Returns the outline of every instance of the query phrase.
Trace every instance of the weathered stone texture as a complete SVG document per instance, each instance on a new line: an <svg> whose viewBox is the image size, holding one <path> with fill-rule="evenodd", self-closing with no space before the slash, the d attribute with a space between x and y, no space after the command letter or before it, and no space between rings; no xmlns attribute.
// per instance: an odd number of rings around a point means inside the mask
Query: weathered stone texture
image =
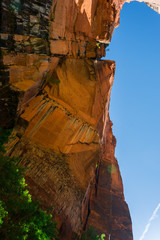
<svg viewBox="0 0 160 240"><path fill-rule="evenodd" d="M99 233L106 233L106 239L115 240L132 240L132 229L129 211L124 198L122 181L115 153L116 140L112 133L112 125L109 115L109 107L111 92L115 71L115 62L107 60L100 60L105 54L105 50L111 39L114 29L119 23L120 11L124 2L123 0L42 0L25 0L1 0L0 5L1 9L0 14L1 21L0 30L1 44L0 67L0 85L1 89L0 96L0 125L5 128L13 126L12 120L17 119L12 138L7 145L8 154L21 158L20 164L26 168L26 179L33 197L41 200L43 208L49 208L58 222L58 228L62 239L69 240L73 237L73 232L85 231L90 224L95 227Z"/></svg>

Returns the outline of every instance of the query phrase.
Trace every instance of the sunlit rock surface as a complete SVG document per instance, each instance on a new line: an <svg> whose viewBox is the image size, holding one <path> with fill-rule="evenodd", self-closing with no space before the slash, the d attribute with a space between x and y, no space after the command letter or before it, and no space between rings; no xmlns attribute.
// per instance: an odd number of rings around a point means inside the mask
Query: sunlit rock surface
<svg viewBox="0 0 160 240"><path fill-rule="evenodd" d="M115 70L115 62L107 60L100 60L105 54L105 49L110 42L114 29L119 23L120 11L124 2L119 0L112 1L96 0L35 0L4 0L0 1L1 13L0 38L1 36L0 63L1 67L0 74L0 116L0 125L4 128L11 128L15 125L12 136L7 146L8 154L21 158L20 164L26 168L26 179L33 197L41 201L43 209L49 208L57 221L61 239L67 240L72 238L74 232L85 231L90 224L95 227L99 233L106 233L106 239L115 240L132 240L132 229L129 211L123 195L123 187L118 165L115 155L116 140L112 133L112 123L109 116L109 105ZM159 3L154 1L146 2L154 9L159 7Z"/></svg>
<svg viewBox="0 0 160 240"><path fill-rule="evenodd" d="M148 1L136 0L139 2L144 2L155 11L158 13L160 13L160 1L158 0L146 0ZM125 2L130 2L133 0L128 0Z"/></svg>

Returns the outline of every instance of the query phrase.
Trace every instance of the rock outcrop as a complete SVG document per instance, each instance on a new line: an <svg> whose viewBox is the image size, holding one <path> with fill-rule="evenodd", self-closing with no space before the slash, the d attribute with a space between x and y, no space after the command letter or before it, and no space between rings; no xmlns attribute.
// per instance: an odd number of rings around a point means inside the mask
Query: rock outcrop
<svg viewBox="0 0 160 240"><path fill-rule="evenodd" d="M89 225L95 226L99 233L106 233L106 239L115 240L132 240L132 227L128 207L124 199L122 181L115 153L116 140L112 133L112 123L109 117L109 104L115 69L115 62L107 60L99 60L105 56L105 49L110 42L114 29L119 23L120 11L124 2L123 0L27 0L2 0L0 3L1 23L0 27L1 47L0 63L1 67L0 73L1 79L0 108L1 114L0 125L4 128L9 128L13 126L16 118L16 124L14 128L12 137L7 146L8 154L21 158L20 164L26 168L26 179L33 197L40 200L43 208L49 208L58 222L61 239L71 239L74 232L85 231Z"/></svg>
<svg viewBox="0 0 160 240"><path fill-rule="evenodd" d="M144 2L151 8L155 11L160 14L160 1L158 0L146 0L148 1L136 0L139 2ZM128 3L132 1L133 0L128 0L125 2L129 2Z"/></svg>

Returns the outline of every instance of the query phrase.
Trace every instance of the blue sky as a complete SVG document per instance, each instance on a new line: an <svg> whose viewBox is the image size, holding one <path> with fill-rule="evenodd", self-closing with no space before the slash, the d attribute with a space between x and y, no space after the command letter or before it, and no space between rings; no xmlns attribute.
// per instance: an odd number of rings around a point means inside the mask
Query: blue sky
<svg viewBox="0 0 160 240"><path fill-rule="evenodd" d="M116 60L116 74L112 91L110 109L110 117L113 122L113 132L117 139L116 156L118 159L123 180L124 185L125 197L130 209L133 224L134 240L139 240L143 233L149 220L160 201L160 192L159 188L160 178L160 15L143 3L134 2L130 3L126 3L121 12L120 25L115 31L105 59ZM151 222L148 232L144 236L143 240L160 240L160 208L156 214L155 218Z"/></svg>

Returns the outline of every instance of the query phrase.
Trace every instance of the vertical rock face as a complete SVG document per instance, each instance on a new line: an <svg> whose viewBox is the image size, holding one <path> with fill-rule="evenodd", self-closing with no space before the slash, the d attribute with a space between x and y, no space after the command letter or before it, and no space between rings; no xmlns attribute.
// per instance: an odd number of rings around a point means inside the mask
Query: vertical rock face
<svg viewBox="0 0 160 240"><path fill-rule="evenodd" d="M1 79L0 106L1 116L0 125L5 128L13 127L13 120L16 119L13 135L7 146L8 154L21 157L21 165L26 168L26 179L33 197L41 201L43 208L49 208L58 222L61 239L71 239L74 232L85 231L90 224L95 227L99 233L106 233L106 239L115 240L132 240L132 229L129 211L124 198L122 181L115 153L116 140L112 133L112 124L109 117L109 104L115 69L115 62L107 60L100 60L105 54L105 50L111 39L114 29L119 23L119 15L124 1L118 0L111 1L107 0L25 0L1 0L0 5L1 23L0 27L1 47L0 63L1 67L0 74ZM152 8L156 3L150 3Z"/></svg>
<svg viewBox="0 0 160 240"><path fill-rule="evenodd" d="M133 239L132 232L131 219L130 219L128 207L124 199L123 192L123 188L122 181L117 161L115 157L115 152L116 140L112 133L112 123L109 118L108 105L110 99L106 99L106 107L103 115L103 119L99 125L98 130L99 136L103 136L100 140L100 153L99 162L96 168L94 177L91 181L85 196L83 200L82 209L82 217L84 230L88 224L94 226L102 233L103 231L106 235L106 239L122 240L127 239ZM97 71L97 75L100 81L106 81L106 74L105 63L101 61L98 64Z"/></svg>

